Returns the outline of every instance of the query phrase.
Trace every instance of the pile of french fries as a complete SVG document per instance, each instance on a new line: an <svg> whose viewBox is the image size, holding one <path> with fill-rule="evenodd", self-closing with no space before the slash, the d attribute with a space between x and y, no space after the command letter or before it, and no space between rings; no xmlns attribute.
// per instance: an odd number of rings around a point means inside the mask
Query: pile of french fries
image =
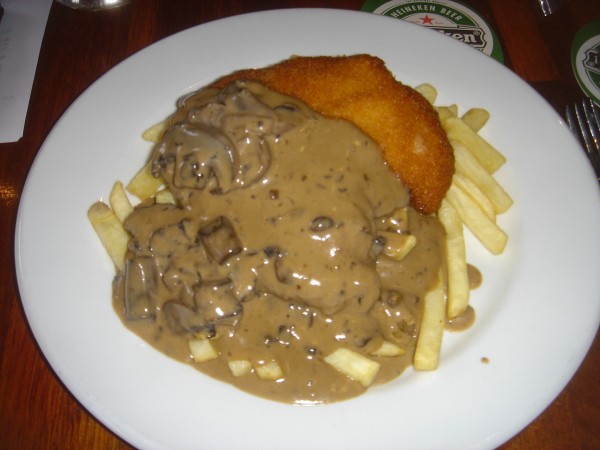
<svg viewBox="0 0 600 450"><path fill-rule="evenodd" d="M422 84L415 88L437 109L441 123L454 150L455 158L455 172L451 186L437 214L446 231L446 287L440 280L425 298L421 327L417 342L413 364L415 370L433 370L438 367L445 319L453 319L465 313L469 305L470 293L464 235L465 225L484 247L494 255L502 254L507 244L508 236L497 224L496 217L509 209L513 203L512 199L494 177L494 173L507 161L504 155L478 134L490 117L488 110L477 108L470 109L459 117L457 105L436 106L437 90L431 84Z"/></svg>
<svg viewBox="0 0 600 450"><path fill-rule="evenodd" d="M437 215L446 232L446 273L440 273L434 286L424 298L423 315L413 361L414 368L421 371L437 369L446 319L452 319L464 314L469 305L470 294L464 234L465 225L488 251L495 255L504 252L508 238L506 234L497 224L496 217L509 209L514 202L494 177L494 173L506 162L506 158L478 133L489 119L489 112L475 107L459 117L457 105L436 106L437 91L431 84L424 84L415 88L438 110L441 123L455 152L455 174L450 188ZM139 171L125 188L121 182L115 182L109 198L109 205L100 201L93 204L88 211L88 217L118 271L123 271L129 236L122 224L133 209L127 191L142 201L154 196L157 203L175 203L173 196L163 185L163 181L151 175L149 163ZM397 356L405 352L394 344L385 342L381 350L373 354L375 360L342 347L324 358L325 362L343 374L367 387L374 381L380 365L375 358ZM233 376L242 376L253 370L262 379L275 380L284 376L275 360L254 368L248 360L231 360L229 364ZM208 361L220 356L208 338L198 338L189 341L190 353L196 362ZM157 124L144 131L142 137L147 141L158 143L166 128L166 121ZM407 245L407 253L412 247Z"/></svg>

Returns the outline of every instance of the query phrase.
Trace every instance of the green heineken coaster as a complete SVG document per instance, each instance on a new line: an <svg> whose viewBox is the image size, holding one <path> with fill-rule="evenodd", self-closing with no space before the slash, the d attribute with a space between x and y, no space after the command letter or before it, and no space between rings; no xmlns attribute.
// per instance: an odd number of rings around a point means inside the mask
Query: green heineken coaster
<svg viewBox="0 0 600 450"><path fill-rule="evenodd" d="M451 0L367 0L363 5L362 10L400 19L430 28L467 44L503 63L504 55L498 37L480 15L473 10L462 4Z"/></svg>
<svg viewBox="0 0 600 450"><path fill-rule="evenodd" d="M600 20L596 20L589 23L579 30L574 38L571 50L571 62L573 71L580 87L596 104L600 106Z"/></svg>

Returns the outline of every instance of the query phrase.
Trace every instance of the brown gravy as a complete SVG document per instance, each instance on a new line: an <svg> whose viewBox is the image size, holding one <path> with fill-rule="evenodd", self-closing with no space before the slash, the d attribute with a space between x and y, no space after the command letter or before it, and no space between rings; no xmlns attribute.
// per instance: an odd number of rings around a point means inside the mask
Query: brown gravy
<svg viewBox="0 0 600 450"><path fill-rule="evenodd" d="M340 347L348 348L382 364L374 383L382 383L397 377L411 362L421 316L421 300L437 274L443 257L443 231L436 218L424 216L409 208L409 193L385 164L379 147L351 123L325 118L295 99L275 93L257 83L237 83L222 90L203 90L182 99L169 129L153 155L153 174L163 177L177 204L161 204L151 200L138 205L124 224L131 235L126 270L115 278L114 307L127 327L168 356L189 363L201 371L251 393L286 403L312 404L334 402L361 394L366 388L326 364L322 359ZM253 370L241 376L233 376L227 364L231 360L249 360L254 367L275 359L284 374L277 380L261 380ZM196 364L190 355L188 340L200 337L208 338L220 354L216 359ZM416 236L416 244L406 256L396 261L387 250L396 236L408 234ZM384 340L402 348L403 356L372 356Z"/></svg>
<svg viewBox="0 0 600 450"><path fill-rule="evenodd" d="M483 281L483 277L481 273L478 268L471 264L467 264L467 271L469 283L469 288L472 290L476 289L481 286Z"/></svg>
<svg viewBox="0 0 600 450"><path fill-rule="evenodd" d="M469 305L466 310L460 315L452 319L446 319L445 326L445 330L455 332L459 331L463 331L471 327L475 321L476 317L475 310Z"/></svg>

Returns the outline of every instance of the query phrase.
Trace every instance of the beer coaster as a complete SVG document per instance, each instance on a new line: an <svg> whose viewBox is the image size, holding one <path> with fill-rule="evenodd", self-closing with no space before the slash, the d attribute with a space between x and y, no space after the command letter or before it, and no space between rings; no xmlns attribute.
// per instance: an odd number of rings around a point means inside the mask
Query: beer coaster
<svg viewBox="0 0 600 450"><path fill-rule="evenodd" d="M596 104L600 106L600 20L596 20L587 24L577 32L572 44L571 51L571 61L573 72L580 87Z"/></svg>
<svg viewBox="0 0 600 450"><path fill-rule="evenodd" d="M423 1L409 0L367 0L363 5L362 10L403 20L430 28L464 43L494 58L500 62L504 63L504 55L498 37L484 19L474 10L460 3L450 0L427 0Z"/></svg>

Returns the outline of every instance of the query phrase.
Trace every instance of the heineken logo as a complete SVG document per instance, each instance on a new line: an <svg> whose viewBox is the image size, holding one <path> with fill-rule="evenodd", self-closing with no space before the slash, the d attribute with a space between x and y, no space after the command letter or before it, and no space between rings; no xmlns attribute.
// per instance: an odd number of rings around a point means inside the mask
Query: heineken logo
<svg viewBox="0 0 600 450"><path fill-rule="evenodd" d="M585 52L585 58L583 62L584 67L589 70L600 73L600 45L586 51Z"/></svg>
<svg viewBox="0 0 600 450"><path fill-rule="evenodd" d="M486 41L484 38L484 33L482 29L477 27L446 27L442 26L426 25L430 28L441 33L479 49L485 48Z"/></svg>
<svg viewBox="0 0 600 450"><path fill-rule="evenodd" d="M367 0L362 9L364 10L418 24L462 42L503 62L503 54L494 34L485 21L475 12L464 5L450 0L431 0L427 1L405 0Z"/></svg>
<svg viewBox="0 0 600 450"><path fill-rule="evenodd" d="M600 105L600 20L595 20L582 27L576 34L571 47L571 63L575 77L582 91Z"/></svg>

